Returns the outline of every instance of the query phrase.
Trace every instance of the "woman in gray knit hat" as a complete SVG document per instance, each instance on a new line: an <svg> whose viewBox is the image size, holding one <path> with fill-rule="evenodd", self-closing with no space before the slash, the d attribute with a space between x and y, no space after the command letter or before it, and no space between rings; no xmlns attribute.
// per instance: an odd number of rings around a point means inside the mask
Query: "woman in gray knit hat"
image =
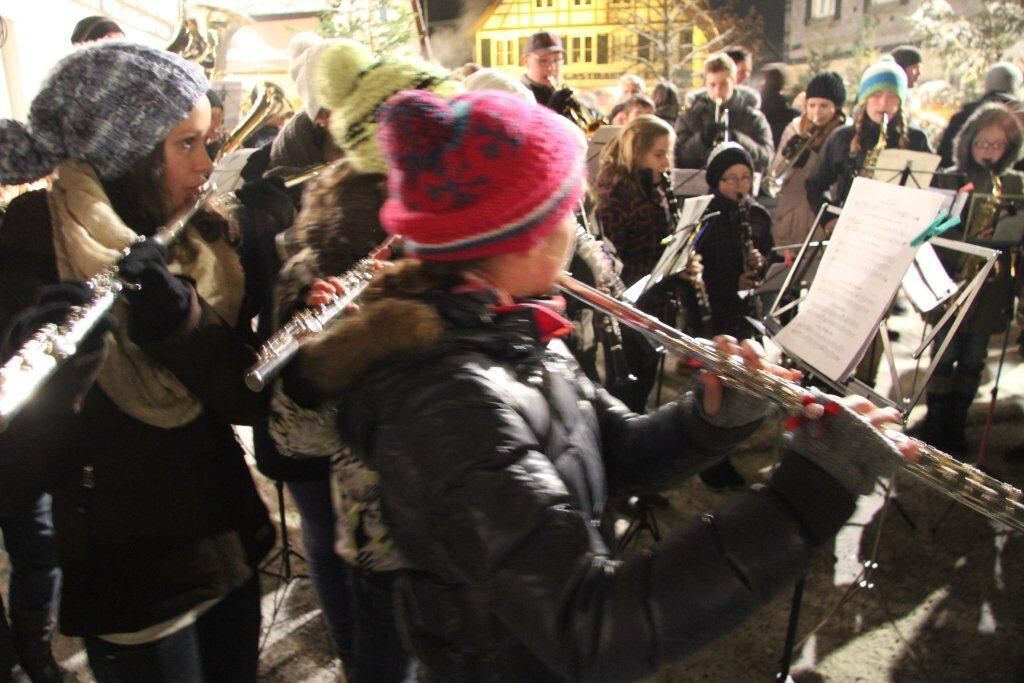
<svg viewBox="0 0 1024 683"><path fill-rule="evenodd" d="M259 411L258 397L243 387L243 370L255 357L246 342L247 318L243 310L244 277L224 220L200 212L169 250L148 242L133 246L120 267L122 277L140 286L128 289L113 310L118 320L104 364L76 414L50 427L62 436L44 457L2 471L0 490L22 494L44 489L52 493L54 522L64 582L59 621L65 634L82 637L97 680L255 680L261 608L256 565L273 544L273 532L230 425L252 423ZM27 126L12 120L0 120L0 183L22 183L53 174L52 188L23 195L9 206L0 239L0 323L6 324L11 314L32 304L42 286L64 279L84 280L116 260L141 235L149 235L192 202L212 169L203 142L210 120L209 85L199 69L176 55L124 42L103 42L76 50L56 65L32 103Z"/></svg>

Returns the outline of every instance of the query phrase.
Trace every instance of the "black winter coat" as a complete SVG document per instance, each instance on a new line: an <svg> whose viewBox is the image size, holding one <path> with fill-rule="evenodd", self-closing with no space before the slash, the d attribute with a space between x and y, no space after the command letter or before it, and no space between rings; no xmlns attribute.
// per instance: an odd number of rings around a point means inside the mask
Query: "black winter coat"
<svg viewBox="0 0 1024 683"><path fill-rule="evenodd" d="M60 435L46 434L45 450L22 450L35 440L20 425L18 439L0 441L4 463L0 470L0 490L30 496L42 489L52 492L54 522L63 581L60 611L61 630L68 635L95 635L136 631L175 617L208 600L222 598L254 575L259 562L273 544L274 532L230 424L251 424L259 414L257 396L245 388L242 377L255 356L239 332L199 298L194 326L143 349L168 369L204 404L204 412L192 422L176 429L160 429L123 414L96 384L85 396L81 413L73 417L61 411L59 425L42 423ZM11 205L0 230L0 325L6 326L10 315L32 304L38 287L56 280L50 223L44 191L22 196Z"/></svg>
<svg viewBox="0 0 1024 683"><path fill-rule="evenodd" d="M866 117L861 130L861 151L855 156L850 155L850 146L854 133L854 126L850 124L842 126L833 131L825 142L815 163L808 171L805 186L810 207L816 215L822 205L830 200L825 194L836 184L831 203L840 205L844 203L854 179L863 167L866 154L877 144L880 125ZM908 149L915 151L931 152L930 144L924 131L910 126L907 131L908 139ZM899 138L895 123L891 121L887 133L887 148L899 147ZM887 172L879 170L879 178Z"/></svg>
<svg viewBox="0 0 1024 683"><path fill-rule="evenodd" d="M723 429L707 423L691 394L646 416L636 415L584 377L560 343L543 344L527 310L495 315L483 295L433 293L416 299L387 297L365 304L360 313L336 325L319 362L304 369L329 392L341 392L339 427L343 437L379 474L384 516L402 552L415 569L404 571L397 588L400 619L430 680L465 681L631 680L652 674L662 663L684 657L727 631L804 571L810 551L836 531L853 509L853 498L821 470L799 456L787 455L768 486L735 498L729 506L670 537L652 551L613 560L611 527L606 514L607 495L669 488L713 463L757 426Z"/></svg>

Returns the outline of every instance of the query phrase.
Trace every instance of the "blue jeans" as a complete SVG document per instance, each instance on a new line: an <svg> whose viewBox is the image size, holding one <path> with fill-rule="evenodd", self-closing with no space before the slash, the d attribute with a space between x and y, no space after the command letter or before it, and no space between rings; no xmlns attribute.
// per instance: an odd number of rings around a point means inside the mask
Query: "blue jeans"
<svg viewBox="0 0 1024 683"><path fill-rule="evenodd" d="M22 512L0 517L0 527L11 565L9 589L11 623L19 651L24 655L29 654L26 650L45 647L47 651L56 619L56 611L59 598L60 572L58 568L51 509L51 497L44 493L37 499L32 507ZM0 603L0 618L2 618L2 603Z"/></svg>
<svg viewBox="0 0 1024 683"><path fill-rule="evenodd" d="M256 680L260 626L260 597L258 577L254 576L244 585L227 596L190 626L159 640L135 646L117 645L93 636L84 639L90 667L99 683L172 682L248 682Z"/></svg>
<svg viewBox="0 0 1024 683"><path fill-rule="evenodd" d="M287 486L300 516L303 541L312 581L330 637L343 661L347 663L351 661L353 650L353 628L354 612L352 592L352 570L335 551L335 516L329 479L287 482Z"/></svg>

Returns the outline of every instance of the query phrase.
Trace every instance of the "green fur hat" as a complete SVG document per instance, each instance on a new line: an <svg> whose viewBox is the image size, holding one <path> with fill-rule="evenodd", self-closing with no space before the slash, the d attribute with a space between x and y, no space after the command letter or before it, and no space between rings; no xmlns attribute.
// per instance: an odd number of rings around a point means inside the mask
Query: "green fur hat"
<svg viewBox="0 0 1024 683"><path fill-rule="evenodd" d="M376 115L380 106L396 93L405 90L427 90L446 98L462 92L461 84L451 78L449 73L441 67L416 58L395 56L378 59L362 44L348 40L339 40L324 48L318 60L316 86L321 103L332 111L330 129L336 143L342 149L355 169L362 172L386 173L387 168L376 139L377 128Z"/></svg>

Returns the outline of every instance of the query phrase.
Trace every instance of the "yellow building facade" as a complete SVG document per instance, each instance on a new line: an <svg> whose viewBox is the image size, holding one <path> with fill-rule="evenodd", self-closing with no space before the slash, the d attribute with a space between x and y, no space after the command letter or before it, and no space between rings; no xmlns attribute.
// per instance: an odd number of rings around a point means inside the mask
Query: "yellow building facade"
<svg viewBox="0 0 1024 683"><path fill-rule="evenodd" d="M663 16L666 0L497 0L483 15L475 33L475 61L486 67L498 68L518 77L523 73L522 59L525 42L530 34L544 29L560 36L566 51L562 77L567 84L584 91L616 87L620 75L629 71L648 78L653 76L643 65L629 59L628 54L651 58L654 54L651 44L623 25L635 14L657 23L656 17ZM696 49L707 43L708 33L715 34L714 24L707 21L687 27L685 35ZM705 55L701 54L690 66L692 73L700 73Z"/></svg>

